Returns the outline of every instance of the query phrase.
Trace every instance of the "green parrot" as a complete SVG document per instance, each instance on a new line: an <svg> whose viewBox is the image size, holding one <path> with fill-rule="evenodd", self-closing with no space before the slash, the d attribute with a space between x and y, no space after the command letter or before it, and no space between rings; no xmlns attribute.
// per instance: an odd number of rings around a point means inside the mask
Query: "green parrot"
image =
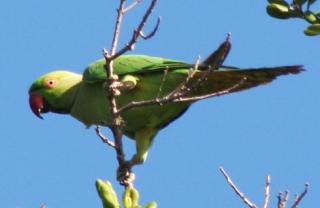
<svg viewBox="0 0 320 208"><path fill-rule="evenodd" d="M120 108L135 101L158 99L172 93L190 77L190 70L194 70L191 81L183 86L188 90L183 96L187 98L209 95L229 89L227 93L240 91L268 83L281 75L296 74L304 70L301 66L288 66L268 68L242 69L221 65L225 57L220 48L194 69L195 65L180 61L157 57L142 55L122 55L114 60L114 71L122 84L120 88L121 94L116 97L117 104ZM29 101L31 109L37 117L42 118L41 114L49 112L69 114L89 127L93 125L108 126L111 122L111 115L104 85L106 79L105 60L101 59L88 66L82 75L67 71L54 71L46 74L37 79L31 86L29 90ZM146 159L154 138L158 132L183 114L197 99L163 104L155 104L132 108L122 113L122 118L124 122L123 133L136 141L136 152L131 161L133 165L143 163Z"/></svg>

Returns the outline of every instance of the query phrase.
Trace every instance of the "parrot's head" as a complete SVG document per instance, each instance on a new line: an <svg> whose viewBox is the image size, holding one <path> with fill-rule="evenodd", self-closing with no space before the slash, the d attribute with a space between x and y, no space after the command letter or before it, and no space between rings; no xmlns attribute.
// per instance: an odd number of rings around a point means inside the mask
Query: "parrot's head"
<svg viewBox="0 0 320 208"><path fill-rule="evenodd" d="M48 112L63 113L69 113L73 102L75 98L78 87L82 79L82 76L78 74L66 71L55 71L44 75L37 79L31 86L29 90L29 101L30 107L33 113L38 117L42 119L43 118L40 114Z"/></svg>

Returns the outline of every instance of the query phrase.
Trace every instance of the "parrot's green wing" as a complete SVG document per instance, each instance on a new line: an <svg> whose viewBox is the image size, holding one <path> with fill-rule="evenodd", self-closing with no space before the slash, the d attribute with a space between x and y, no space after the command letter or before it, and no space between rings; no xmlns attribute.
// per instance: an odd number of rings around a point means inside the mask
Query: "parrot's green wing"
<svg viewBox="0 0 320 208"><path fill-rule="evenodd" d="M189 95L200 96L198 95L210 94L232 88L229 93L235 92L255 87L259 85L268 83L275 79L280 75L295 74L303 70L301 66L290 66L242 69L237 67L223 66L217 70L213 70L207 71L210 67L207 65L202 64L197 68L199 69L194 75L194 79L195 81L204 76L207 77L200 86L190 91ZM159 80L163 79L163 71L166 70L176 73L171 73L167 76L168 80L172 76L177 78L173 78L176 82L168 81L164 83L169 85L172 84L176 86L183 81L181 75L187 76L190 69L194 68L194 64L168 59L143 55L124 55L117 58L114 62L114 67L115 73L121 76L129 75L137 77L143 77L161 74L161 76L153 76L156 78L154 82L160 84ZM104 66L105 64L105 60L101 59L90 65L86 69L83 75L83 80L87 83L94 83L104 81L106 78L106 74ZM178 73L180 78L176 77Z"/></svg>
<svg viewBox="0 0 320 208"><path fill-rule="evenodd" d="M194 67L195 65L183 62L159 57L155 57L143 55L123 55L114 60L114 69L115 74L122 76L127 75L136 75L151 72L156 72L163 71L167 69L171 70L178 69L189 69ZM104 67L105 63L105 59L101 59L92 64L88 66L84 72L83 76L85 81L89 83L99 82L106 79L106 72Z"/></svg>

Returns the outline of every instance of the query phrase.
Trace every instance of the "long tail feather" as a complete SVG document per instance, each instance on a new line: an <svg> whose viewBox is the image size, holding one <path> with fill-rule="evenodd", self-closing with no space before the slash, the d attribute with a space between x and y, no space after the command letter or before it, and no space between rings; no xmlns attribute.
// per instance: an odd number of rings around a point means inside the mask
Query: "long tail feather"
<svg viewBox="0 0 320 208"><path fill-rule="evenodd" d="M190 92L186 96L196 96L219 92L225 90L230 89L229 93L236 92L252 88L260 85L269 83L276 79L279 76L293 74L297 74L304 71L303 66L297 65L295 66L286 66L266 68L244 69L234 70L236 69L228 70L229 69L221 70L213 70L208 72L202 71L197 72L194 76L194 80L199 80L203 79L204 73L208 73L204 76L207 78L203 81L199 81L199 86L193 87ZM193 86L197 85L197 81L192 83L192 87Z"/></svg>

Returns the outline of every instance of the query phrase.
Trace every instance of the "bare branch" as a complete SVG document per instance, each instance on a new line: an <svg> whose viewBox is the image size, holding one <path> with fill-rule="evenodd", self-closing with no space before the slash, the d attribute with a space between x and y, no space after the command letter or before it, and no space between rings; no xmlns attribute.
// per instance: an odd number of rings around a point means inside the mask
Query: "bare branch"
<svg viewBox="0 0 320 208"><path fill-rule="evenodd" d="M123 12L126 13L131 10L135 7L144 0L135 0L135 1L124 9Z"/></svg>
<svg viewBox="0 0 320 208"><path fill-rule="evenodd" d="M110 146L114 148L117 148L114 142L110 140L105 136L103 134L101 130L100 126L97 126L95 130L96 130L96 133L103 142Z"/></svg>
<svg viewBox="0 0 320 208"><path fill-rule="evenodd" d="M257 208L257 206L246 197L243 192L242 193L232 180L230 176L228 174L224 169L225 168L221 167L219 169L227 181L227 182L235 192L242 200L248 207L253 208Z"/></svg>
<svg viewBox="0 0 320 208"><path fill-rule="evenodd" d="M264 201L263 208L268 208L270 203L270 192L271 186L270 188L271 181L271 177L269 174L266 178L265 192Z"/></svg>
<svg viewBox="0 0 320 208"><path fill-rule="evenodd" d="M289 199L289 192L287 191L285 191L284 195L281 191L278 195L278 208L285 208L287 203Z"/></svg>
<svg viewBox="0 0 320 208"><path fill-rule="evenodd" d="M306 183L305 185L305 189L303 193L297 196L294 203L291 207L292 208L297 208L300 203L305 196L308 192L310 186L309 183Z"/></svg>

